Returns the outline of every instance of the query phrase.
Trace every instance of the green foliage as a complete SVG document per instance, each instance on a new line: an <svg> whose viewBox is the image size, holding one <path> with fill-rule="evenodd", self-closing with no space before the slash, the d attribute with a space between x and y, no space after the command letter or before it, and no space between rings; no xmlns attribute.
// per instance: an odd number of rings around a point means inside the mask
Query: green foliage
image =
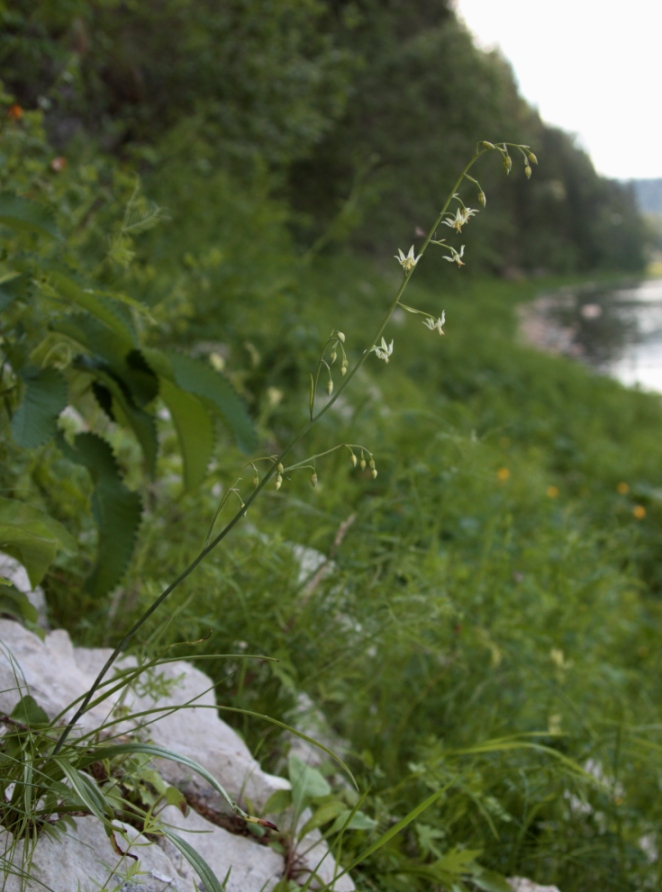
<svg viewBox="0 0 662 892"><path fill-rule="evenodd" d="M92 511L99 533L99 544L96 564L87 582L87 588L92 595L101 596L114 588L124 575L134 549L136 534L140 523L142 508L140 496L125 486L111 448L105 440L93 433L81 433L76 436L71 446L61 437L58 442L64 454L69 460L85 467L89 472L93 482Z"/></svg>
<svg viewBox="0 0 662 892"><path fill-rule="evenodd" d="M103 596L120 581L131 558L142 511L142 496L124 484L132 469L119 462L107 437L115 430L128 430L139 448L147 478L155 475L158 454L157 421L158 397L163 386L173 412L184 461L184 485L192 490L203 481L214 447L213 417L218 417L234 435L240 448L253 449L256 436L246 407L227 380L206 363L149 346L152 324L143 304L125 295L118 283L110 283L103 257L95 272L89 265L99 233L85 223L94 200L90 187L74 197L74 202L88 206L72 229L68 173L57 183L43 182L45 145L36 114L24 125L22 121L12 124L6 149L17 172L16 187L27 189L40 200L4 191L0 196L0 223L11 233L3 253L2 331L4 412L14 443L24 450L43 449L51 440L60 445L67 458L87 468L93 481L92 510L100 535L96 563L86 585L90 594ZM108 263L117 263L120 242L124 258L132 254L133 238L154 225L160 215L141 201L134 178L121 181L124 186L133 180L127 208L108 255ZM69 443L62 434L61 415L67 408ZM40 554L52 560L56 552L51 542ZM7 541L12 554L17 548L15 537ZM47 566L39 563L40 579ZM192 413L190 426L184 414Z"/></svg>
<svg viewBox="0 0 662 892"><path fill-rule="evenodd" d="M459 159L488 128L534 145L542 164L529 184L520 166L504 188L494 172L479 173L490 211L472 222L471 268L543 272L642 267L642 232L629 194L599 178L569 136L544 126L520 98L504 59L477 51L445 3L320 3L128 4L72 2L4 5L0 65L25 107L21 116L3 96L0 225L7 237L0 275L3 419L0 470L3 491L32 513L14 551L37 580L64 541L41 517L66 521L83 551L46 578L54 617L87 644L115 644L199 552L205 531L229 518L230 495L250 495L253 470L237 472L237 454L213 449L215 416L249 452L257 440L242 401L249 403L270 454L290 440L306 415L308 378L329 331L343 329L351 359L364 356L366 336L401 280L391 256L437 208ZM149 643L184 646L197 656L252 650L279 660L205 660L228 715L273 771L289 765L296 801L314 807L309 823L328 835L342 864L365 886L405 892L435 888L505 890L502 876L528 875L571 892L591 888L629 892L658 887L661 869L647 861L642 838L660 844L658 643L660 498L658 402L517 344L515 306L535 294L535 286L454 279L441 304L437 285L410 288L413 300L434 318L448 310L447 336L442 341L409 315L394 319L395 352L387 368L370 356L351 388L289 457L294 465L336 443L366 443L379 464L377 480L340 449L316 460L316 489L294 472L251 507L250 519L172 595L168 619L148 620ZM51 737L19 729L3 737L4 779L14 776L20 749L30 772L51 758L41 802L23 787L4 805L3 820L23 831L50 830L48 815L84 808L106 819L119 803L89 780L86 743L67 745L53 763ZM343 789L329 764L316 771L289 758L284 732L304 693L317 705L367 797ZM115 752L124 800L147 812L166 797L138 752ZM299 262L295 243L328 246L363 219L354 241L389 259L388 273L345 253ZM300 543L331 558L320 573L302 567ZM84 577L96 596L114 585L129 566L113 606L80 592ZM122 156L122 166L89 145L92 133ZM89 495L100 529L98 549L84 509ZM60 157L43 136L40 103ZM144 174L146 198L137 186L131 158ZM292 804L285 794L270 805L277 813ZM214 882L199 862L195 868L210 889ZM253 718L266 713L275 719L267 729ZM42 722L24 703L26 724ZM473 185L462 198L476 205Z"/></svg>
<svg viewBox="0 0 662 892"><path fill-rule="evenodd" d="M32 586L39 584L58 551L62 549L70 552L76 549L76 545L67 531L61 524L43 512L17 500L0 497L0 549L14 557L26 568Z"/></svg>

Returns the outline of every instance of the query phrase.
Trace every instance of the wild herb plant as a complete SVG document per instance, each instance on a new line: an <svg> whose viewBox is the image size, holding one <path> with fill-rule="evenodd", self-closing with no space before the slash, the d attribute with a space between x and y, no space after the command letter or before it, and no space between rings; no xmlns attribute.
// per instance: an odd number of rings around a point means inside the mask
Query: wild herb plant
<svg viewBox="0 0 662 892"><path fill-rule="evenodd" d="M50 722L29 695L22 698L13 716L7 717L19 747L2 752L5 766L3 789L10 798L3 808L3 824L16 840L35 840L37 831L51 825L50 816L83 809L98 817L113 840L118 802L104 794L86 771L90 765L122 757L161 756L182 762L182 757L155 746L134 741L128 744L98 743L100 730L71 741L70 736L81 717L93 706L135 679L106 682L107 673L139 630L177 588L229 534L271 480L277 491L291 474L306 470L314 488L324 459L337 451L347 451L349 461L377 479L378 471L373 450L364 443L341 443L289 464L289 455L339 399L362 367L372 356L388 365L394 354L394 340L386 341L386 327L397 309L422 317L422 324L433 333L444 335L445 310L435 314L404 303L402 299L413 272L431 243L441 248L447 261L463 267L465 246L456 247L442 237L444 225L458 234L478 211L466 205L459 191L467 182L476 190L476 199L483 208L487 202L484 191L470 172L482 154L497 152L507 174L513 166L509 148L521 153L528 177L535 157L527 146L481 142L459 176L419 252L399 250L396 258L402 269L402 282L386 309L371 341L351 365L347 334L335 328L324 345L315 370L310 376L307 423L279 455L251 459L228 489L217 511L219 516L232 498L240 505L219 532L215 532L216 516L201 552L157 598L125 634L58 737L54 737L59 717ZM136 388L149 389L143 396L145 406L154 396L146 379L158 372L160 392L171 383L181 387L183 382L168 377L165 360L154 350L135 351L141 362L128 363L129 370L139 374L140 381L124 380L113 359L132 354L129 339L114 347L127 325L127 317L110 308L105 298L81 288L60 274L41 275L43 298L56 299L62 292L95 319L91 332L81 336L68 326L63 334L87 348L85 371L97 370L96 396L103 406L103 389L121 405L128 420L141 409ZM361 799L341 809L325 788L315 814L298 835L334 820L326 835L343 834L348 829L366 829L371 822L358 810ZM469 857L446 856L429 875L439 880L468 876L485 888L498 888L500 880L476 864L474 854ZM438 789L353 859L350 869L372 855L436 801L449 788L447 784ZM49 232L36 218L38 209L16 196L4 212L4 224L16 228L23 222L30 231ZM29 413L30 400L25 397L19 407L30 423L22 426L53 434L62 399L45 413ZM130 203L121 231L111 245L110 259L121 263L128 262L129 240L135 216ZM221 889L206 865L175 833L158 826L189 859L209 889ZM312 774L293 763L291 769L299 810L315 797L305 790ZM244 812L202 767L183 760L206 779L245 821L260 824L265 822ZM167 405L190 411L190 402L179 392ZM113 329L112 345L99 338L99 323ZM34 374L40 396L51 394L38 369ZM241 486L246 473L252 474L252 492ZM38 269L28 265L23 274L35 278ZM326 394L326 402L318 409L319 390ZM303 785L297 780L295 769L309 779ZM126 798L121 798L120 810L132 807ZM132 425L145 450L139 425ZM186 456L186 433L180 432ZM142 218L151 225L153 212ZM25 783L25 759L30 777ZM41 407L44 399L31 400ZM42 359L51 357L51 348Z"/></svg>
<svg viewBox="0 0 662 892"><path fill-rule="evenodd" d="M406 255L400 248L396 257L403 271L401 284L386 310L369 347L364 350L351 368L345 349L346 335L340 330L332 331L322 351L315 373L310 374L309 402L309 421L278 455L256 458L246 464L241 473L253 470L253 490L244 497L238 488L240 475L228 489L219 507L219 512L233 495L241 505L234 515L217 534L213 523L203 548L180 575L168 585L123 637L98 675L86 696L66 726L55 748L55 755L63 745L78 720L85 712L97 689L124 648L150 617L226 537L245 516L249 508L272 478L279 490L287 473L308 469L312 486L317 484L316 462L337 449L348 449L353 465L359 464L362 470L368 466L374 479L378 473L373 452L361 444L339 444L291 465L285 464L289 455L338 400L371 354L388 364L394 349L394 340L387 344L384 334L394 312L399 308L409 313L423 316L423 325L442 336L445 317L443 309L438 317L403 303L402 298L414 270L431 243L443 249L445 261L464 267L464 244L458 249L441 237L440 226L447 226L458 233L478 211L467 206L457 190L467 181L477 190L476 199L483 208L486 204L486 196L478 181L469 172L480 158L489 151L499 154L506 174L510 173L513 164L509 148L521 153L527 178L531 176L531 163L537 164L537 159L528 146L483 141L478 144L475 152L460 174L416 256L413 244ZM320 385L322 381L328 400L316 412L316 402ZM339 386L334 383L333 367L339 359ZM449 209L455 205L455 214L449 214ZM266 470L260 475L261 465L266 465Z"/></svg>

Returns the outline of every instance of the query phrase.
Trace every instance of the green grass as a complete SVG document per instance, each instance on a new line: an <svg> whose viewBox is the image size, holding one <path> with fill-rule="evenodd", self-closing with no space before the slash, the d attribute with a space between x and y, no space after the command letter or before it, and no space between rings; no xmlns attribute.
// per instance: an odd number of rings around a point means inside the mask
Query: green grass
<svg viewBox="0 0 662 892"><path fill-rule="evenodd" d="M627 390L566 360L542 355L517 340L516 306L554 284L473 281L458 274L451 291L412 282L407 303L448 314L443 340L409 316L391 326L395 351L388 366L371 359L340 407L327 415L296 458L341 442L364 443L376 456L378 479L353 469L345 450L317 463L318 487L311 490L307 471L267 493L228 542L175 593L166 619L158 614L150 628L151 646L197 641L181 651L196 654L243 650L279 658L279 662L204 663L218 683L221 704L288 719L299 692L308 693L347 744L350 765L370 794L362 808L377 819L382 832L442 785L451 784L420 820L372 855L355 873L362 888L430 889L429 864L458 846L481 851L480 863L505 874L528 875L563 889L654 889L659 878L638 844L642 836L659 835L659 662L660 578L655 555L662 518L657 490L662 453L659 398ZM210 341L228 342L228 371L246 388L272 453L306 417L307 377L319 345L332 328L344 330L350 355L367 346L374 323L398 282L398 273L349 255L328 258L292 275L286 289L253 305L225 305L221 325L208 310L198 321ZM132 571L114 608L111 631L99 632L108 607L55 598L60 619L87 643L111 643L200 547L219 499L211 493L215 481L226 487L241 459L232 451L219 455L209 482L196 495L180 496L176 483L156 485ZM277 729L230 712L223 715L238 726L267 767L282 771L287 749ZM310 589L300 579L292 542L333 554L334 571ZM159 479L180 471L166 445ZM599 762L605 781L599 785L578 768ZM333 545L338 528L355 516L339 548ZM349 860L365 833L345 845Z"/></svg>
<svg viewBox="0 0 662 892"><path fill-rule="evenodd" d="M658 626L662 577L657 554L662 522L659 479L662 456L659 397L629 391L565 359L542 355L518 340L516 307L562 281L511 283L470 278L471 229L465 270L459 271L429 252L411 280L405 303L448 318L443 339L412 315L396 316L387 333L395 348L388 366L372 356L337 403L296 450L293 461L342 443L361 444L374 455L379 476L352 466L348 450L339 450L316 463L318 485L311 489L309 469L287 477L279 491L270 486L233 533L150 620L136 645L152 656L257 653L279 660L206 659L201 665L216 681L223 717L238 727L267 769L285 771L289 747L278 726L250 718L249 711L287 722L303 692L323 711L365 796L360 810L377 821L377 831L355 830L343 837L343 864L368 854L353 873L360 889L406 890L504 888L473 865L558 885L562 892L657 889L662 876L639 844L647 836L659 847L660 713ZM172 222L148 232L129 271L101 266L102 283L146 302L157 323L145 337L156 345L224 357L226 372L251 408L267 455L276 454L307 419L309 377L330 330L342 330L350 360L366 349L401 279L399 265L339 252L305 264L292 244L282 206L269 197L268 183L242 192L224 175L205 176L175 167L144 188L169 210ZM59 558L45 581L53 623L69 629L78 644L111 646L201 549L221 498L247 458L228 445L217 451L207 481L195 493L181 494L181 460L170 423L161 420L159 464L154 482L145 480L135 440L110 425L107 432L128 481L142 491L147 507L132 565L123 586L107 599L91 598L82 583L94 560L95 533L84 503L90 491L54 449L11 456L4 473L15 495L43 504L71 530L81 546L79 555ZM294 545L317 549L334 560L329 575L302 579ZM252 469L236 484L244 498L251 489ZM407 818L427 800L428 808L411 824ZM337 766L323 768L338 790Z"/></svg>

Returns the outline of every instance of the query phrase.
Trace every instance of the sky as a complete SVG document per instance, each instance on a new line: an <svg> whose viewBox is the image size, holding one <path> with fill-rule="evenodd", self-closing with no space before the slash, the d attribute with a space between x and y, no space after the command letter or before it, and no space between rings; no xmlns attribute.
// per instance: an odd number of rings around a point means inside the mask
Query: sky
<svg viewBox="0 0 662 892"><path fill-rule="evenodd" d="M577 135L579 145L589 153L598 172L614 179L662 178L662 0L546 0L455 0L455 8L483 48L499 47L512 65L523 96L538 109L543 120Z"/></svg>

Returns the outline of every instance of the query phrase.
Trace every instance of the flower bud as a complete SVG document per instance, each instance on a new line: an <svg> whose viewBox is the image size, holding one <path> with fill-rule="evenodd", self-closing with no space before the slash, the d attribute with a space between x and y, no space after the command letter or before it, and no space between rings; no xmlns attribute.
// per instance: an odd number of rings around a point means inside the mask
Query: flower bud
<svg viewBox="0 0 662 892"><path fill-rule="evenodd" d="M509 174L512 168L512 160L509 154L505 154L503 158L503 164L506 174Z"/></svg>
<svg viewBox="0 0 662 892"><path fill-rule="evenodd" d="M332 365L336 360L337 358L337 354L335 350L333 350L330 355L330 361Z"/></svg>
<svg viewBox="0 0 662 892"><path fill-rule="evenodd" d="M482 207L486 207L486 196L484 192L480 191L478 195L478 200Z"/></svg>
<svg viewBox="0 0 662 892"><path fill-rule="evenodd" d="M345 336L343 332L338 331L336 334L339 340L344 344L345 342Z"/></svg>
<svg viewBox="0 0 662 892"><path fill-rule="evenodd" d="M352 451L351 456L351 461L354 468L357 466L358 461L356 456Z"/></svg>
<svg viewBox="0 0 662 892"><path fill-rule="evenodd" d="M313 488L317 486L318 479L317 475L315 471L311 474L311 476L310 481Z"/></svg>
<svg viewBox="0 0 662 892"><path fill-rule="evenodd" d="M479 144L484 148L492 150L496 148L495 145L488 141L483 141Z"/></svg>
<svg viewBox="0 0 662 892"><path fill-rule="evenodd" d="M277 469L279 476L283 474L284 469L283 464L279 462L277 466Z"/></svg>
<svg viewBox="0 0 662 892"><path fill-rule="evenodd" d="M370 459L369 464L370 469L373 470L375 469L375 462L373 457L371 455Z"/></svg>
<svg viewBox="0 0 662 892"><path fill-rule="evenodd" d="M341 376L343 376L347 373L348 363L347 359L345 358L342 363L340 371L341 372Z"/></svg>
<svg viewBox="0 0 662 892"><path fill-rule="evenodd" d="M256 476L254 476L252 482L255 489L258 486L259 482L259 478Z"/></svg>
<svg viewBox="0 0 662 892"><path fill-rule="evenodd" d="M365 470L366 466L366 462L364 458L362 457L359 464L360 464L360 468L362 471Z"/></svg>
<svg viewBox="0 0 662 892"><path fill-rule="evenodd" d="M532 170L530 166L527 161L524 168L525 174L527 179L530 179L532 172Z"/></svg>
<svg viewBox="0 0 662 892"><path fill-rule="evenodd" d="M334 386L331 378L328 379L326 386L326 391L329 396L333 393Z"/></svg>
<svg viewBox="0 0 662 892"><path fill-rule="evenodd" d="M280 473L277 476L275 486L276 490L279 490L282 484L283 479Z"/></svg>
<svg viewBox="0 0 662 892"><path fill-rule="evenodd" d="M533 152L530 151L526 153L530 162L537 165L539 163L538 162L537 158Z"/></svg>
<svg viewBox="0 0 662 892"><path fill-rule="evenodd" d="M377 468L372 468L371 475L372 473L372 478L375 479L378 475L378 471L375 469Z"/></svg>

